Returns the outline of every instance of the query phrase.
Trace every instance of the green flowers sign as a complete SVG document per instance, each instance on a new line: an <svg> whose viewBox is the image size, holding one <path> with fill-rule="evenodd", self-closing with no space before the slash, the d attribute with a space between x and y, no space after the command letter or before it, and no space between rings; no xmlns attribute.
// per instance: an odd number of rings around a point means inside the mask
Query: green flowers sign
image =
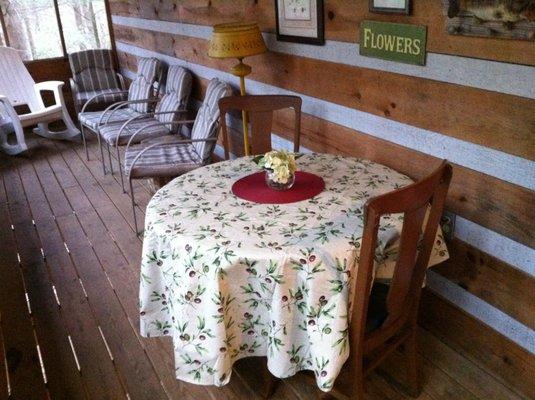
<svg viewBox="0 0 535 400"><path fill-rule="evenodd" d="M426 55L426 26L395 23L390 23L375 21L362 21L360 25L360 55L417 65L425 65Z"/></svg>

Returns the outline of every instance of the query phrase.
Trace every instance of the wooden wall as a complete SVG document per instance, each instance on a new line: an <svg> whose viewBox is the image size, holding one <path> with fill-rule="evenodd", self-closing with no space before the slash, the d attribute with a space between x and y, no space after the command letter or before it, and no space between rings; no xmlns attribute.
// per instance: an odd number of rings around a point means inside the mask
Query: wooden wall
<svg viewBox="0 0 535 400"><path fill-rule="evenodd" d="M413 16L391 16L368 13L368 0L325 0L325 13L327 46L323 48L277 43L268 35L268 47L277 50L245 60L254 68L247 82L251 93L287 91L303 96L305 105L302 128L302 145L311 150L365 157L390 166L416 179L422 177L445 156L454 158L454 175L447 208L458 216L459 235L450 245L451 259L436 268L424 301L422 323L468 357L480 360L494 374L520 392L535 397L534 367L535 309L532 296L534 292L535 202L533 178L535 171L535 42L454 36L446 34L442 0L414 0ZM196 74L194 96L201 100L209 77L216 76L237 82L226 73L236 61L211 59L207 55L207 38L212 24L237 20L257 20L265 33L275 32L274 3L266 0L157 0L109 0L120 64L127 74L136 70L138 56L157 56L168 62L183 64ZM428 66L415 68L391 63L378 63L357 57L358 25L364 19L422 24L428 26ZM289 114L281 113L275 121L274 133L283 138L291 139ZM232 137L232 153L242 154L240 136ZM348 55L336 53L350 49ZM484 312L474 311L475 304Z"/></svg>

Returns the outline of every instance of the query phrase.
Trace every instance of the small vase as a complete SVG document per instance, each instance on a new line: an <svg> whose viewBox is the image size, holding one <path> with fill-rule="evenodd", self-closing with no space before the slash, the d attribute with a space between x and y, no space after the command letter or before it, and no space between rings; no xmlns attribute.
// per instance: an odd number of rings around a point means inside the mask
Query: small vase
<svg viewBox="0 0 535 400"><path fill-rule="evenodd" d="M294 185L295 179L295 174L293 173L291 174L286 183L283 183L277 182L273 179L272 174L274 174L270 171L266 171L265 175L265 179L267 186L275 190L280 190L280 191L289 189Z"/></svg>

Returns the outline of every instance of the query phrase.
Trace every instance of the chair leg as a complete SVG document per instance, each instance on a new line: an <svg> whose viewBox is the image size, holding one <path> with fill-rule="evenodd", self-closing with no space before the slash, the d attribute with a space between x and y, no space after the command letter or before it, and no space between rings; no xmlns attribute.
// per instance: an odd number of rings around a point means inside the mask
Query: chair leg
<svg viewBox="0 0 535 400"><path fill-rule="evenodd" d="M100 135L97 131L96 135L97 134L98 143L100 150L102 166L103 170L103 174L106 175L107 172L106 171L104 155L103 150L102 142L100 136Z"/></svg>
<svg viewBox="0 0 535 400"><path fill-rule="evenodd" d="M87 142L84 130L84 125L82 124L80 124L80 130L83 143L86 156L87 161L89 161L89 155L88 151Z"/></svg>
<svg viewBox="0 0 535 400"><path fill-rule="evenodd" d="M120 154L119 146L117 144L116 148L117 152L117 157L118 165L120 176L122 189L123 193L126 193L124 182L121 159Z"/></svg>
<svg viewBox="0 0 535 400"><path fill-rule="evenodd" d="M418 355L417 330L418 329L414 328L409 337L405 343L405 351L407 359L407 384L408 392L411 397L418 397L421 392L420 365L419 366L420 361Z"/></svg>
<svg viewBox="0 0 535 400"><path fill-rule="evenodd" d="M129 181L130 194L132 207L134 222L136 235L139 235L137 223L137 220L135 206L134 193L133 189L132 180L130 177L128 177Z"/></svg>
<svg viewBox="0 0 535 400"><path fill-rule="evenodd" d="M114 171L113 170L113 165L112 160L110 147L109 143L106 142L108 156L110 168L110 172L113 176Z"/></svg>
<svg viewBox="0 0 535 400"><path fill-rule="evenodd" d="M352 400L365 400L364 373L363 365L363 361L361 357L360 359L353 361L358 363L354 368L352 373L353 377L351 386L350 390L350 394L349 398Z"/></svg>

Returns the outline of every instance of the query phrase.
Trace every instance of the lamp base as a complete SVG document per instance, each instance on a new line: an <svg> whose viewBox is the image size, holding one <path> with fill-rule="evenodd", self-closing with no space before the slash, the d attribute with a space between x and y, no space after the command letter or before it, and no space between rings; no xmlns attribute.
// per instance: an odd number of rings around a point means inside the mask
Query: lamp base
<svg viewBox="0 0 535 400"><path fill-rule="evenodd" d="M236 76L240 78L240 93L242 97L246 94L245 87L245 76L251 73L252 70L250 66L244 63L242 58L238 58L239 63L231 68L231 73ZM248 117L246 111L242 110L243 135L244 143L244 152L246 156L250 155L251 150L249 142L248 125Z"/></svg>

